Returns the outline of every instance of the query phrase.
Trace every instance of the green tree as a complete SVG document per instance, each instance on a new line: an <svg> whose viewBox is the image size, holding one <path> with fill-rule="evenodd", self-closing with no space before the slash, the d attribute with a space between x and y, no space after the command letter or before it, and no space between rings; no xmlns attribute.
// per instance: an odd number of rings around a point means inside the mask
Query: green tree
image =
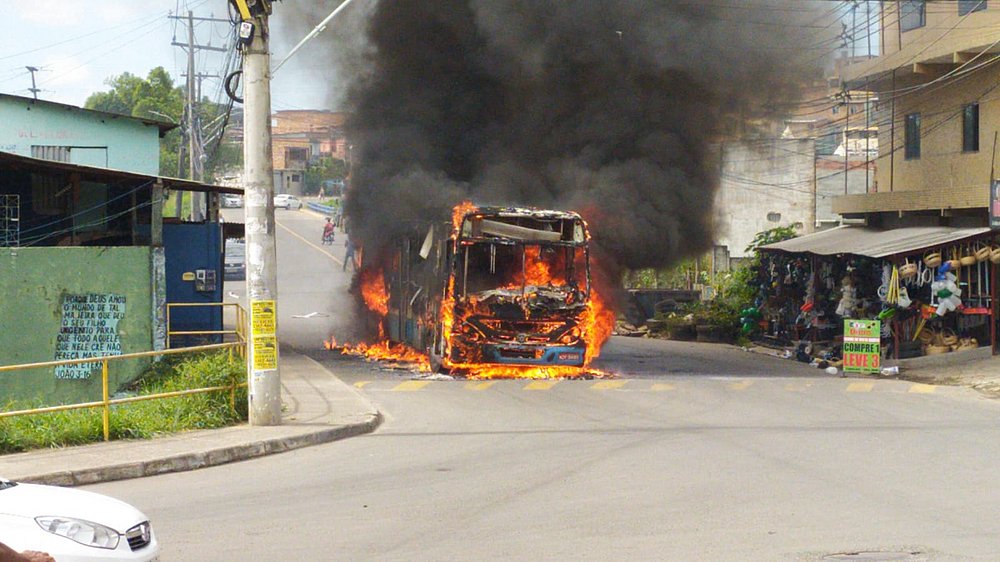
<svg viewBox="0 0 1000 562"><path fill-rule="evenodd" d="M329 157L321 157L318 164L308 166L304 175L304 192L307 194L315 194L319 193L322 183L327 180L343 180L346 176L347 168L345 160L336 159Z"/></svg>
<svg viewBox="0 0 1000 562"><path fill-rule="evenodd" d="M176 85L169 73L162 67L156 67L150 71L145 79L138 77L127 72L107 79L105 84L110 87L109 91L93 93L84 104L85 108L163 122L180 123L183 119L186 97L183 87ZM160 174L165 176L189 178L187 167L181 168L178 155L183 138L181 127L169 131L160 141ZM223 142L217 148L214 140L206 148L209 158L205 163L205 178L210 180L216 172L220 173L237 166L242 162L242 151L239 146ZM220 117L227 107L204 99L198 104L198 114L202 124L214 123L220 126L224 118Z"/></svg>

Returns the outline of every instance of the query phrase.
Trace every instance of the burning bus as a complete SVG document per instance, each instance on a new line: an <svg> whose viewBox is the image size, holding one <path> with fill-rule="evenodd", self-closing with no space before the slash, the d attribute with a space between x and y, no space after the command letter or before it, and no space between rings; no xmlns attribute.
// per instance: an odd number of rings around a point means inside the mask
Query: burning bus
<svg viewBox="0 0 1000 562"><path fill-rule="evenodd" d="M417 226L407 235L396 240L390 256L383 256L380 263L363 263L359 278L362 297L376 324L380 340L398 343L425 352L431 369L461 372L474 377L527 376L571 376L579 373L597 354L613 328L613 316L604 307L591 282L590 238L585 221L575 212L506 207L478 207L465 202L454 209L451 223Z"/></svg>

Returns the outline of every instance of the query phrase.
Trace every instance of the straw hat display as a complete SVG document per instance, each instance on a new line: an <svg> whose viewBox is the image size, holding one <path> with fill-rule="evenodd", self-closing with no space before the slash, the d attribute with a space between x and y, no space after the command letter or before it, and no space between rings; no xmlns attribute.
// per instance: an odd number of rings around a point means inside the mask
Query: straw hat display
<svg viewBox="0 0 1000 562"><path fill-rule="evenodd" d="M941 265L942 261L942 256L940 252L932 252L925 255L923 259L924 265L931 268L935 268Z"/></svg>
<svg viewBox="0 0 1000 562"><path fill-rule="evenodd" d="M916 276L918 272L918 267L916 263L912 263L907 260L898 268L899 278L911 278Z"/></svg>
<svg viewBox="0 0 1000 562"><path fill-rule="evenodd" d="M991 254L991 250L988 246L984 245L979 245L975 251L975 256L977 261L982 262L990 259Z"/></svg>

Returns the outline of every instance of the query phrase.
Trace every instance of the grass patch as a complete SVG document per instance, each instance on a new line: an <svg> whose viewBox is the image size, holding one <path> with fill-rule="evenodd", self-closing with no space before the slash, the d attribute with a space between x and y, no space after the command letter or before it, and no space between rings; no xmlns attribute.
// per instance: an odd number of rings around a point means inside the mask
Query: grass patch
<svg viewBox="0 0 1000 562"><path fill-rule="evenodd" d="M230 405L230 392L222 391L151 400L113 406L110 415L110 439L143 439L187 430L217 428L235 424L247 419L247 396L245 388L236 388L235 409ZM34 449L86 444L103 440L102 409L94 408L14 417L0 420L0 454L19 452ZM184 357L172 356L151 365L129 388L123 389L122 395L146 395L199 388L228 385L246 380L245 364L237 357L230 361L227 351ZM2 409L8 411L40 407L41 403L10 401Z"/></svg>

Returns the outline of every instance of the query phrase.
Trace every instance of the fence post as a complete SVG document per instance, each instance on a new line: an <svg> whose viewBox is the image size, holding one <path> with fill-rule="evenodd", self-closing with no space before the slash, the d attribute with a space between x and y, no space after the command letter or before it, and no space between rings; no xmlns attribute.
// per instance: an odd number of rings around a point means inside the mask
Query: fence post
<svg viewBox="0 0 1000 562"><path fill-rule="evenodd" d="M105 441L109 441L109 399L108 376L108 360L106 359L102 361L102 376L103 398L103 432Z"/></svg>

